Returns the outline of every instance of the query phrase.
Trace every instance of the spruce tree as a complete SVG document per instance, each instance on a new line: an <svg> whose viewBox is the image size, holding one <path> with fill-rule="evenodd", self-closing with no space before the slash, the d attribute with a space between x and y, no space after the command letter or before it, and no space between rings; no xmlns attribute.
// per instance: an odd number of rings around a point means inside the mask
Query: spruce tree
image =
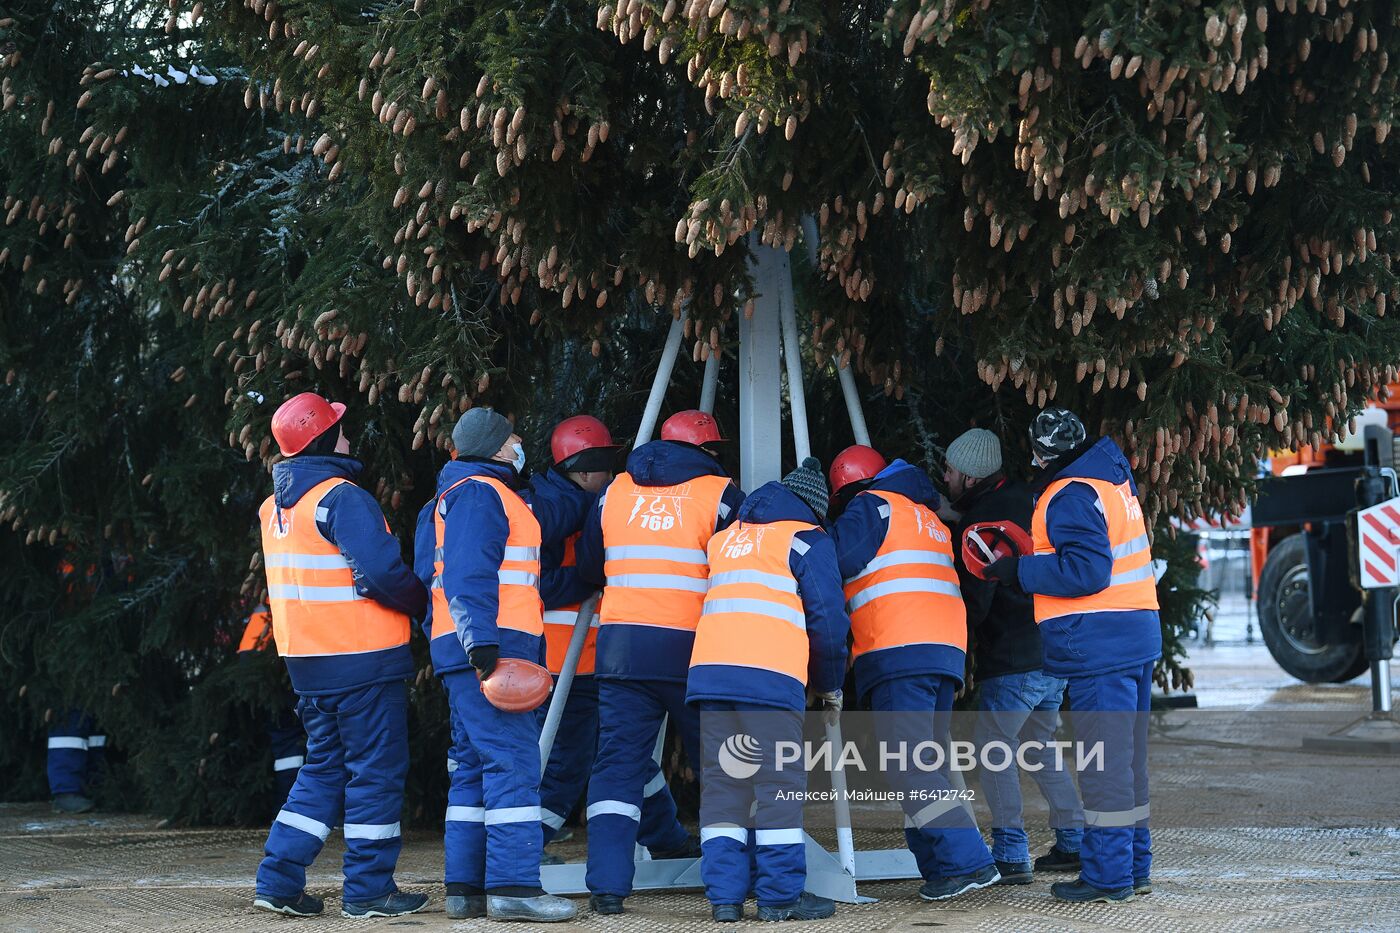
<svg viewBox="0 0 1400 933"><path fill-rule="evenodd" d="M665 326L684 311L689 352L668 405L694 405L701 361L722 354L721 421L735 404L734 315L751 313L750 238L793 249L816 449L827 459L851 441L831 367L849 363L860 373L875 443L938 468L943 444L971 422L1002 431L1011 463L1025 462L1024 428L1035 406L1064 403L1127 448L1158 524L1157 549L1174 554L1163 681L1180 680L1178 636L1199 604L1189 554L1167 539L1167 519L1238 508L1267 449L1323 441L1396 374L1400 337L1385 310L1400 295L1393 273L1395 15L1390 3L1272 0L1268 4L969 2L889 3L717 0L414 3L25 0L0 17L0 370L2 591L16 608L0 631L6 711L27 730L0 758L23 767L36 794L43 718L74 705L93 710L128 753L129 796L190 820L262 820L271 782L257 749L278 664L230 664L241 619L264 585L253 518L277 455L267 426L278 401L308 388L344 401L367 481L403 539L432 485L455 416L477 403L518 415L541 464L551 420L587 407L630 434ZM417 684L412 812L433 818L442 792L443 706L424 659ZM67 595L57 572L61 559L98 569L92 589Z"/></svg>

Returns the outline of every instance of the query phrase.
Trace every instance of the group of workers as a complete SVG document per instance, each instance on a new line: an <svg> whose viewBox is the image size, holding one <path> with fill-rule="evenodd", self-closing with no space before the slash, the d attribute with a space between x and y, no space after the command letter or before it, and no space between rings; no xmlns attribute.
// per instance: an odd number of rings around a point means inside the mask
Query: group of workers
<svg viewBox="0 0 1400 933"><path fill-rule="evenodd" d="M1039 478L1029 487L1005 478L997 436L974 428L948 446L945 503L924 471L860 445L845 450L824 477L816 459L744 496L721 466L722 435L710 414L686 410L664 422L659 440L637 446L614 476L620 450L602 422L582 414L559 423L551 437L552 466L526 479L522 441L507 418L485 407L468 410L451 431L453 453L417 520L413 566L406 563L374 497L360 487L340 404L303 392L278 408L271 429L283 455L260 517L273 638L290 676L308 743L258 869L255 907L291 915L320 914L324 903L305 891L306 870L336 825L344 830L344 916L395 916L420 910L428 899L394 885L408 752L406 715L410 625L421 621L451 712L450 784L444 840L448 916L550 922L574 918L576 905L541 888L543 849L586 793L589 905L596 914L620 914L632 889L637 844L657 858L701 857L701 876L715 921L739 921L752 895L761 921L830 917L835 904L806 890L801 806L777 801L805 787L805 771L777 767L771 749L760 751L752 777L737 779L713 746L711 727L762 715L769 734L801 741L803 710L839 715L849 670L859 704L880 713L887 739L947 740L948 714L965 678L969 628L977 641L982 704L995 712L981 738L1050 735L1066 688L1074 710L1144 711L1160 637L1147 533L1126 458L1110 439L1089 439L1079 418L1060 408L1039 413L1030 432ZM908 795L905 836L924 879L921 898L942 901L991 884L1030 884L1034 870L1081 872L1051 889L1062 900L1119 902L1150 890L1145 733L1076 722L1078 739L1111 738L1110 767L1081 777L1082 809L1070 774L1050 768L1036 773L1056 827L1056 845L1031 866L1015 771L983 781L994 820L990 850L956 795ZM559 674L581 610L597 604L549 761L539 761L542 711L496 703L492 676L524 660ZM702 787L699 839L683 828L653 749L668 716ZM988 519L1028 527L1034 547L971 569L959 552L964 527ZM924 790L949 789L949 775L938 770L908 778Z"/></svg>

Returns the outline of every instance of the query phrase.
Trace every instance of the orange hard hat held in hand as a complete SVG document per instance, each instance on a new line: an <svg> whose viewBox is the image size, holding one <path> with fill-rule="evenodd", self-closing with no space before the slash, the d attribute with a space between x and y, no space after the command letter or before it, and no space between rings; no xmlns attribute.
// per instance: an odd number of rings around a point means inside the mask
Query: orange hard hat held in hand
<svg viewBox="0 0 1400 933"><path fill-rule="evenodd" d="M505 712L530 712L541 706L549 696L552 688L552 679L547 669L535 663L517 658L500 658L489 675L480 681L483 696L495 707Z"/></svg>
<svg viewBox="0 0 1400 933"><path fill-rule="evenodd" d="M1032 552L1033 546L1029 533L1011 521L977 523L964 530L962 541L962 554L964 565L973 576L983 580L996 578L999 574L988 574L987 570L992 565L1009 558L1017 558Z"/></svg>

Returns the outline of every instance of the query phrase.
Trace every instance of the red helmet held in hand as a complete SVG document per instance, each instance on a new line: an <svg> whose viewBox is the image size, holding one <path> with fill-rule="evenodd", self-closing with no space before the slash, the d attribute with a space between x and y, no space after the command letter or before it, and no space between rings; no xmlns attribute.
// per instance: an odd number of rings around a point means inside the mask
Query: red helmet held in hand
<svg viewBox="0 0 1400 933"><path fill-rule="evenodd" d="M722 442L725 440L720 434L716 421L710 414L697 410L688 410L674 414L663 423L660 436L662 440L683 442L698 446Z"/></svg>
<svg viewBox="0 0 1400 933"><path fill-rule="evenodd" d="M1021 527L1010 521L976 523L964 531L962 541L962 555L965 566L974 577L984 580L988 579L985 573L987 567L1003 558L1024 556L1033 552L1033 545L1029 534Z"/></svg>
<svg viewBox="0 0 1400 933"><path fill-rule="evenodd" d="M544 703L552 690L552 679L547 669L530 661L507 657L499 660L491 674L480 682L483 695L495 707L507 712L528 712L536 709Z"/></svg>
<svg viewBox="0 0 1400 933"><path fill-rule="evenodd" d="M832 495L836 495L844 487L852 483L872 478L888 465L883 456L872 447L857 444L844 449L832 462L829 473Z"/></svg>
<svg viewBox="0 0 1400 933"><path fill-rule="evenodd" d="M303 392L285 401L277 410L272 418L271 430L283 456L291 457L300 453L314 440L337 424L342 418L346 410L346 405L335 402L330 402L313 392Z"/></svg>
<svg viewBox="0 0 1400 933"><path fill-rule="evenodd" d="M560 422L554 429L551 435L551 453L555 463L561 464L570 458L584 451L602 449L613 452L618 449L607 426L601 420L589 415L575 415Z"/></svg>

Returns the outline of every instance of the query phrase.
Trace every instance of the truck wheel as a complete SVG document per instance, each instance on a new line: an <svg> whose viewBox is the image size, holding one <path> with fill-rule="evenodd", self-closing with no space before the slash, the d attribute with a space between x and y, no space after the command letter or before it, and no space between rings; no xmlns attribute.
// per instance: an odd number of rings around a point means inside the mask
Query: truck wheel
<svg viewBox="0 0 1400 933"><path fill-rule="evenodd" d="M1336 683L1350 680L1369 668L1362 649L1359 628L1355 629L1352 639L1342 644L1326 644L1319 635L1319 623L1312 610L1310 588L1303 535L1299 533L1286 538L1270 552L1260 577L1258 600L1261 634L1271 655L1286 672L1306 683Z"/></svg>

